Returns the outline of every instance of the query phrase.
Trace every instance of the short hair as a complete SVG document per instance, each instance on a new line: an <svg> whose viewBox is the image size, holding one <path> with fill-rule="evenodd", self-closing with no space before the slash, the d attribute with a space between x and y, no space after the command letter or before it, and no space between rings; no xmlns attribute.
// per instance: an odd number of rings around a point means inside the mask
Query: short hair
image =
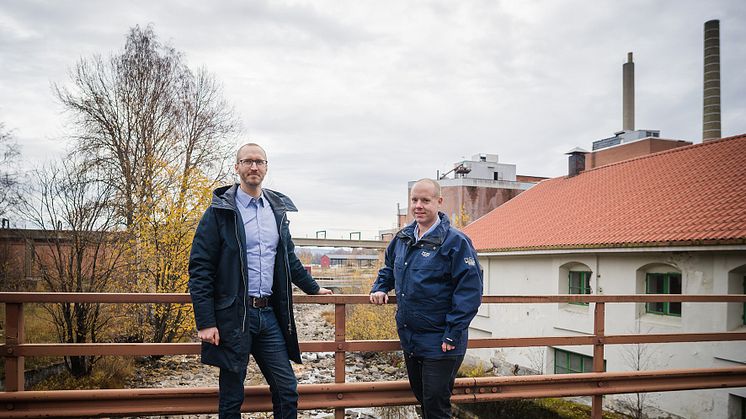
<svg viewBox="0 0 746 419"><path fill-rule="evenodd" d="M267 154L263 147L256 143L250 142L251 143L242 144L244 145L240 146L236 152L236 163L240 162L239 161L239 157L240 153L243 148L253 146L253 147L257 147L261 150L264 155L265 159L267 159Z"/></svg>
<svg viewBox="0 0 746 419"><path fill-rule="evenodd" d="M441 193L441 187L439 183L437 181L430 178L423 178L416 181L415 185L419 183L428 183L432 185L434 189L436 198L440 198L442 196Z"/></svg>

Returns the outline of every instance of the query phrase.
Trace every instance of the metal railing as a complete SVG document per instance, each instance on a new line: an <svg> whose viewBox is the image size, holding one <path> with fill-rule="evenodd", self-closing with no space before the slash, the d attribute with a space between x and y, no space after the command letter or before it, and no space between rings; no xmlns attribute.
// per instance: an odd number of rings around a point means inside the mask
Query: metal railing
<svg viewBox="0 0 746 419"><path fill-rule="evenodd" d="M634 393L737 387L746 386L746 367L616 372L604 372L604 345L651 343L726 341L746 340L746 332L605 335L605 305L609 303L688 302L746 302L746 295L605 295L483 296L483 304L548 303L594 303L594 331L592 335L507 338L477 338L469 340L469 348L486 348L567 345L593 345L593 372L576 374L465 378L457 379L451 399L458 404L509 399L578 396L592 396L592 418L601 418L603 396L609 394ZM200 343L133 343L37 344L25 343L23 314L25 303L110 303L115 304L190 303L189 294L0 293L0 302L6 305L6 343L0 347L5 358L6 386L0 397L0 418L20 418L47 417L52 412L59 417L185 414L215 412L217 408L217 387L39 391L24 391L24 357L45 356L123 355L129 356L199 354ZM299 409L334 409L336 418L344 417L344 409L354 407L407 405L416 403L407 381L345 382L345 352L401 350L397 340L358 341L345 339L345 309L347 304L368 304L368 295L295 296L294 301L300 304L333 304L335 308L335 341L301 341L301 350L307 352L335 352L335 384L299 384ZM268 386L247 386L244 411L271 411L271 403Z"/></svg>

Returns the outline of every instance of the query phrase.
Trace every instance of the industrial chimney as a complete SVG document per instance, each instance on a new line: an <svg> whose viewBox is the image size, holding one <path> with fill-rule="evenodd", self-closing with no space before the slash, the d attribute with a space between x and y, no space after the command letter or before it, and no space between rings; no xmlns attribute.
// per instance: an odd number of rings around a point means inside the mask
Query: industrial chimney
<svg viewBox="0 0 746 419"><path fill-rule="evenodd" d="M720 71L719 34L719 20L711 20L704 23L704 73L703 96L703 141L721 138L721 117L720 94Z"/></svg>
<svg viewBox="0 0 746 419"><path fill-rule="evenodd" d="M625 131L634 131L635 119L635 102L634 79L634 72L633 53L628 51L628 61L623 66L623 125L622 129Z"/></svg>

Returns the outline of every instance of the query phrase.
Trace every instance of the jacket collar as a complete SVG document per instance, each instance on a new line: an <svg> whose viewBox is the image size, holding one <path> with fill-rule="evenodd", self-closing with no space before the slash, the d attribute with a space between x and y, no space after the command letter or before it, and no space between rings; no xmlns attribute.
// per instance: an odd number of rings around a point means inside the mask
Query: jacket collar
<svg viewBox="0 0 746 419"><path fill-rule="evenodd" d="M214 190L211 205L216 208L237 211L236 195L239 184L235 184L221 187ZM275 213L289 211L294 212L299 211L290 198L283 194L266 188L262 188L263 194L271 206Z"/></svg>
<svg viewBox="0 0 746 419"><path fill-rule="evenodd" d="M450 227L450 222L447 216L443 212L438 212L438 216L440 220L440 224L433 230L419 240L420 242L433 245L440 246L443 242ZM414 228L417 221L414 221L405 227L396 234L398 238L408 241L410 245L416 242L414 235Z"/></svg>

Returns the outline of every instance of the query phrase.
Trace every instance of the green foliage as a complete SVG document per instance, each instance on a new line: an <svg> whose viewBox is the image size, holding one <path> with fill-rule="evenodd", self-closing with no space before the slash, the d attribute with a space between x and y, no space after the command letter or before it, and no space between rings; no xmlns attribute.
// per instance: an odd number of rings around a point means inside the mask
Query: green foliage
<svg viewBox="0 0 746 419"><path fill-rule="evenodd" d="M465 404L459 406L460 409L465 410L479 417L488 418L498 417L504 419L523 419L527 418L538 419L585 419L591 417L591 410L590 406L572 402L564 399L549 398L532 400L528 399L499 401L487 403ZM610 412L603 412L603 419L624 419L625 416Z"/></svg>
<svg viewBox="0 0 746 419"><path fill-rule="evenodd" d="M591 407L586 405L572 402L564 399L552 398L545 399L539 399L535 401L535 403L557 413L559 417L564 419L587 418L591 416ZM603 412L602 417L606 419L622 419L624 416L610 412Z"/></svg>
<svg viewBox="0 0 746 419"><path fill-rule="evenodd" d="M480 364L473 365L462 365L459 369L457 373L457 377L463 377L472 378L481 377L489 375L483 364Z"/></svg>

